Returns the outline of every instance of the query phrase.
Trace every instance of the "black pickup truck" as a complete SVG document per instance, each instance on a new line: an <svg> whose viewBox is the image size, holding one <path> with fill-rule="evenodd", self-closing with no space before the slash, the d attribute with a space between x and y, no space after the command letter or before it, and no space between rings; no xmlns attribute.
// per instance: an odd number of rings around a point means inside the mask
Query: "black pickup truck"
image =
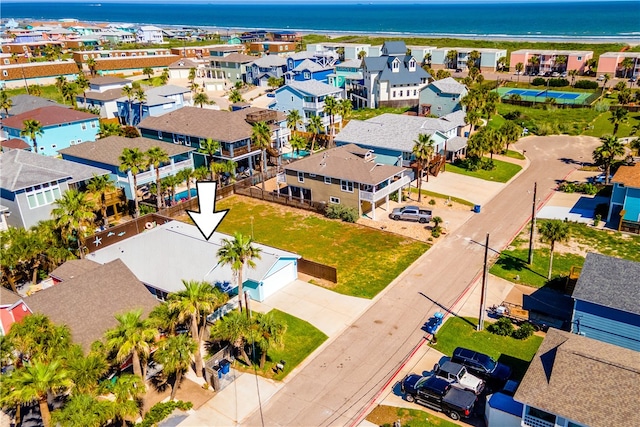
<svg viewBox="0 0 640 427"><path fill-rule="evenodd" d="M472 413L477 397L473 392L453 387L447 380L433 376L425 377L415 374L411 374L404 378L401 384L401 389L405 397L408 402L415 402L434 410L446 413L454 420L458 420L462 418L468 418Z"/></svg>

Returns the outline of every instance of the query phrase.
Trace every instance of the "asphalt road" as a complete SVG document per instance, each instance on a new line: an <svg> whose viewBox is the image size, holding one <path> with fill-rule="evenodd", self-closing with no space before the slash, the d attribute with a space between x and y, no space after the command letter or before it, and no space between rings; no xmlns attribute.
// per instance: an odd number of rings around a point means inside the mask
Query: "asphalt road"
<svg viewBox="0 0 640 427"><path fill-rule="evenodd" d="M464 225L426 253L394 281L365 313L296 374L269 402L245 421L244 425L258 426L262 424L270 426L349 426L354 424L369 407L376 394L393 376L424 336L421 327L435 311L449 308L480 274L483 262L486 233L490 233L490 254L494 255L508 244L528 220L531 213L533 184L537 181L539 200L544 201L560 179L579 166L581 159L589 159L599 140L588 137L551 136L547 137L527 137L515 146L524 150L531 163L528 169L513 181Z"/></svg>

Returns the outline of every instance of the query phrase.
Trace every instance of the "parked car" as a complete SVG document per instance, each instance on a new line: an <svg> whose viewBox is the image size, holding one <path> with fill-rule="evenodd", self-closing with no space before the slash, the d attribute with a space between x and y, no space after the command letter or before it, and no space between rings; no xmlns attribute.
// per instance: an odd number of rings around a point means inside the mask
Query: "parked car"
<svg viewBox="0 0 640 427"><path fill-rule="evenodd" d="M415 402L434 410L446 413L454 420L458 420L462 418L468 418L471 414L477 398L473 392L452 387L450 383L444 379L433 376L425 377L415 374L410 374L401 381L401 389L405 397L408 402Z"/></svg>
<svg viewBox="0 0 640 427"><path fill-rule="evenodd" d="M552 72L554 73L551 73L551 77L560 77L560 73L556 72Z"/></svg>
<svg viewBox="0 0 640 427"><path fill-rule="evenodd" d="M485 354L461 347L457 347L454 351L452 356L451 361L464 365L470 372L483 379L492 386L497 386L502 387L511 375L511 368L503 364L498 362L491 357Z"/></svg>
<svg viewBox="0 0 640 427"><path fill-rule="evenodd" d="M605 76L604 75L600 75L597 77L597 81L603 81L605 80Z"/></svg>
<svg viewBox="0 0 640 427"><path fill-rule="evenodd" d="M432 218L432 210L421 209L417 206L403 206L405 207L396 208L389 214L389 218L396 220L400 220L417 221L420 223L428 223Z"/></svg>
<svg viewBox="0 0 640 427"><path fill-rule="evenodd" d="M632 83L636 82L637 80L638 79L634 76L631 77L627 80Z"/></svg>
<svg viewBox="0 0 640 427"><path fill-rule="evenodd" d="M446 380L454 387L471 391L478 395L484 390L485 386L484 381L468 372L467 368L460 364L449 361L445 361L442 365L436 364L434 367L435 376Z"/></svg>
<svg viewBox="0 0 640 427"><path fill-rule="evenodd" d="M591 178L592 182L598 184L604 184L606 180L606 176L605 174L601 174ZM609 181L614 177L611 175L609 175Z"/></svg>
<svg viewBox="0 0 640 427"><path fill-rule="evenodd" d="M553 74L550 72L545 72L544 75L544 77L549 77Z"/></svg>
<svg viewBox="0 0 640 427"><path fill-rule="evenodd" d="M568 76L568 73L565 71L561 73L560 76L560 77L565 78Z"/></svg>

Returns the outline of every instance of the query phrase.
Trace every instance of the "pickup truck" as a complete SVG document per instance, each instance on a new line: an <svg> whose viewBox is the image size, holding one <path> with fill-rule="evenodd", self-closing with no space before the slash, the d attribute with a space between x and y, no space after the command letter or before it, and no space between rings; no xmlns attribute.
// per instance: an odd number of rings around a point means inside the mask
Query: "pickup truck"
<svg viewBox="0 0 640 427"><path fill-rule="evenodd" d="M485 386L484 381L473 375L462 365L448 361L445 361L442 365L436 364L434 367L435 376L446 380L454 387L471 391L478 395L484 390Z"/></svg>
<svg viewBox="0 0 640 427"><path fill-rule="evenodd" d="M411 374L404 378L401 384L401 389L405 396L407 402L415 402L434 410L446 413L454 420L458 420L462 418L468 418L471 414L477 398L473 392L452 387L450 383L444 379L433 376L425 377L415 374Z"/></svg>
<svg viewBox="0 0 640 427"><path fill-rule="evenodd" d="M417 206L406 206L404 207L396 208L389 214L389 218L396 220L400 220L417 221L420 223L428 223L432 218L432 210L421 209Z"/></svg>

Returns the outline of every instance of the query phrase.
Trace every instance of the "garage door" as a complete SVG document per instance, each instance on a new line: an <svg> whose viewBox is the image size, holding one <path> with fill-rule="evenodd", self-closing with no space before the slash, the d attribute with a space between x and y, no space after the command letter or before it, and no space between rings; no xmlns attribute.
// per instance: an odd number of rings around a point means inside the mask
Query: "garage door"
<svg viewBox="0 0 640 427"><path fill-rule="evenodd" d="M224 89L224 83L207 83L206 86L206 90L209 91L223 91Z"/></svg>
<svg viewBox="0 0 640 427"><path fill-rule="evenodd" d="M261 302L269 296L274 294L288 284L297 279L297 269L295 264L292 260L281 269L270 276L263 282L262 291L262 297Z"/></svg>

